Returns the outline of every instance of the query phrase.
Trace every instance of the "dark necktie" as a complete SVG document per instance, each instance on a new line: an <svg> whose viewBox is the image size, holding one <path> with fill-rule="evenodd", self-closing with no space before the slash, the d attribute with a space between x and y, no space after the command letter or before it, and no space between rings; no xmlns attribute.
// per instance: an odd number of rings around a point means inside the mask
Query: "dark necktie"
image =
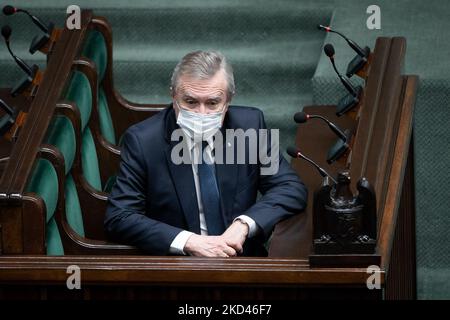
<svg viewBox="0 0 450 320"><path fill-rule="evenodd" d="M225 228L221 212L219 192L216 179L214 164L207 164L204 157L207 144L204 140L202 151L200 149L202 161L198 165L198 172L200 187L201 198L208 232L208 235L221 235L225 230Z"/></svg>

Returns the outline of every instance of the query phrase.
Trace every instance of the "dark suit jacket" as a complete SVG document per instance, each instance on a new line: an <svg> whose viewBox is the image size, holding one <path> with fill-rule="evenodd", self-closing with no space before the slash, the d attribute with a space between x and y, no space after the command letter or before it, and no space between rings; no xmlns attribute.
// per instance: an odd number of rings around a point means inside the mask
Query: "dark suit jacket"
<svg viewBox="0 0 450 320"><path fill-rule="evenodd" d="M180 142L171 142L171 133L178 128L173 107L169 107L158 114L129 128L124 135L121 156L122 160L116 183L111 192L105 219L105 229L111 240L135 246L150 254L159 255L169 254L170 245L179 232L185 229L200 235L200 224L194 180L191 164L175 165L171 160L171 149ZM254 219L261 231L259 236L247 240L244 247L244 255L264 255L262 244L270 235L276 223L281 220L300 212L305 208L307 199L307 190L285 159L280 154L278 174L266 176L260 174L261 164L216 164L216 172L221 201L223 217L226 227L238 216L244 214ZM259 109L247 107L230 106L225 117L222 132L226 129L266 129L263 113ZM263 194L257 202L258 189Z"/></svg>

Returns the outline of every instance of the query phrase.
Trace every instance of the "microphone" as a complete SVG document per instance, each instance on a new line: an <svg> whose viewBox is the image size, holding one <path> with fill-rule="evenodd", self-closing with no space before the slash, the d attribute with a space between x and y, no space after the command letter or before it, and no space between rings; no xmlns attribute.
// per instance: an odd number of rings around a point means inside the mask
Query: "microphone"
<svg viewBox="0 0 450 320"><path fill-rule="evenodd" d="M38 71L38 66L34 65L31 67L25 62L20 58L13 53L10 47L10 38L12 31L10 26L6 25L2 27L1 32L8 50L10 54L18 65L26 74L26 76L19 83L16 87L14 87L11 93L13 96L17 96L18 94L22 92L32 83L35 76Z"/></svg>
<svg viewBox="0 0 450 320"><path fill-rule="evenodd" d="M367 62L371 52L371 49L367 46L363 49L355 42L347 37L341 33L332 29L332 28L328 26L318 25L318 30L323 30L327 32L337 34L343 38L348 44L358 55L349 63L347 70L347 77L351 77L363 68Z"/></svg>
<svg viewBox="0 0 450 320"><path fill-rule="evenodd" d="M1 99L0 100L0 108L4 110L5 114L0 118L0 136L2 136L8 132L14 124L16 122L17 112L14 110L9 106Z"/></svg>
<svg viewBox="0 0 450 320"><path fill-rule="evenodd" d="M332 64L333 68L335 72L338 76L344 86L349 93L349 94L345 96L338 102L336 115L341 116L355 107L359 102L359 98L363 90L362 86L354 87L351 83L349 79L340 74L336 66L334 58L335 52L334 46L330 44L326 44L324 48L324 52L329 58Z"/></svg>
<svg viewBox="0 0 450 320"><path fill-rule="evenodd" d="M350 130L345 130L345 132L340 129L337 125L325 118L319 115L309 115L304 112L299 112L294 115L294 119L296 123L305 123L310 119L317 118L322 120L326 122L331 130L339 137L338 141L330 148L327 157L327 161L330 165L336 161L344 155L350 147L349 142L351 140L352 134Z"/></svg>
<svg viewBox="0 0 450 320"><path fill-rule="evenodd" d="M10 5L3 6L3 11L4 15L8 16L20 12L24 13L29 16L33 23L41 29L44 33L44 35L40 37L38 36L34 37L30 46L29 53L34 54L38 50L42 48L50 39L50 34L52 33L54 26L52 22L47 26L37 17L31 14L26 10L16 8Z"/></svg>
<svg viewBox="0 0 450 320"><path fill-rule="evenodd" d="M315 162L309 158L304 155L295 147L291 146L287 148L287 152L289 156L296 159L300 158L308 162L314 166L318 171L323 178L328 177L336 184L337 184L337 182L333 176L332 176Z"/></svg>
<svg viewBox="0 0 450 320"><path fill-rule="evenodd" d="M344 141L347 141L348 138L346 134L335 124L324 117L319 115L311 115L307 114L304 112L299 112L294 115L294 119L296 123L304 123L308 121L310 119L320 119L327 123L329 127L338 137Z"/></svg>
<svg viewBox="0 0 450 320"><path fill-rule="evenodd" d="M12 51L10 47L10 38L12 31L10 26L6 25L2 27L1 32L2 35L4 39L8 50L10 54L22 70L27 74L31 76L33 72L31 68L21 59L15 55Z"/></svg>

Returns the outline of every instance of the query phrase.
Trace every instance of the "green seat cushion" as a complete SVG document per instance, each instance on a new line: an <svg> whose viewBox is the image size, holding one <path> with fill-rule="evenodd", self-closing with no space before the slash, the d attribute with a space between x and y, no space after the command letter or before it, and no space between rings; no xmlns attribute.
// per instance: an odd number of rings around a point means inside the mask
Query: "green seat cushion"
<svg viewBox="0 0 450 320"><path fill-rule="evenodd" d="M68 100L76 103L76 105L80 111L81 117L81 130L84 130L89 120L91 114L92 106L92 92L90 84L88 78L82 73L78 71L74 71L67 90L65 97Z"/></svg>
<svg viewBox="0 0 450 320"><path fill-rule="evenodd" d="M46 233L46 237L47 255L53 256L57 256L64 255L64 251L60 235L55 218L52 218L47 224Z"/></svg>
<svg viewBox="0 0 450 320"><path fill-rule="evenodd" d="M58 179L57 174L52 164L48 160L42 159L38 159L36 163L26 188L26 192L33 192L39 195L39 197L43 199L46 207L46 222L48 223L53 216L57 205L58 195Z"/></svg>
<svg viewBox="0 0 450 320"><path fill-rule="evenodd" d="M81 154L82 166L83 174L88 183L94 188L98 190L102 190L98 159L96 150L95 145L92 134L88 126L84 131L82 138L82 149Z"/></svg>
<svg viewBox="0 0 450 320"><path fill-rule="evenodd" d="M66 215L68 223L73 230L79 235L83 237L85 235L81 208L76 187L73 179L71 174L66 176L65 191L65 205Z"/></svg>
<svg viewBox="0 0 450 320"><path fill-rule="evenodd" d="M115 133L112 118L109 109L108 103L103 89L101 87L99 91L98 103L99 111L100 125L100 129L103 137L110 143L116 145Z"/></svg>
<svg viewBox="0 0 450 320"><path fill-rule="evenodd" d="M65 163L65 175L69 172L72 167L75 155L76 149L76 142L75 131L70 120L64 116L55 116L52 120L49 126L45 140L47 144L53 145L61 152L64 157Z"/></svg>
<svg viewBox="0 0 450 320"><path fill-rule="evenodd" d="M95 63L97 70L99 82L103 80L105 73L107 65L107 48L105 40L103 36L100 31L94 30L90 30L87 36L85 41L85 45L82 52L82 55L90 59Z"/></svg>

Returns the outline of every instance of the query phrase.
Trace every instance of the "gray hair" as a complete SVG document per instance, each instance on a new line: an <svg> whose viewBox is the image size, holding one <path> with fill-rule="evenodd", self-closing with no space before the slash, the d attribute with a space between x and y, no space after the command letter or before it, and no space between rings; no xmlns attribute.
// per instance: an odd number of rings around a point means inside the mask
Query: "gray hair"
<svg viewBox="0 0 450 320"><path fill-rule="evenodd" d="M224 70L227 82L228 100L230 101L235 92L235 85L234 81L233 70L231 66L227 61L225 57L222 53L215 51L197 51L186 54L176 66L171 77L171 88L172 92L175 92L177 88L179 78L184 75L190 76L199 79L211 79L219 70Z"/></svg>

